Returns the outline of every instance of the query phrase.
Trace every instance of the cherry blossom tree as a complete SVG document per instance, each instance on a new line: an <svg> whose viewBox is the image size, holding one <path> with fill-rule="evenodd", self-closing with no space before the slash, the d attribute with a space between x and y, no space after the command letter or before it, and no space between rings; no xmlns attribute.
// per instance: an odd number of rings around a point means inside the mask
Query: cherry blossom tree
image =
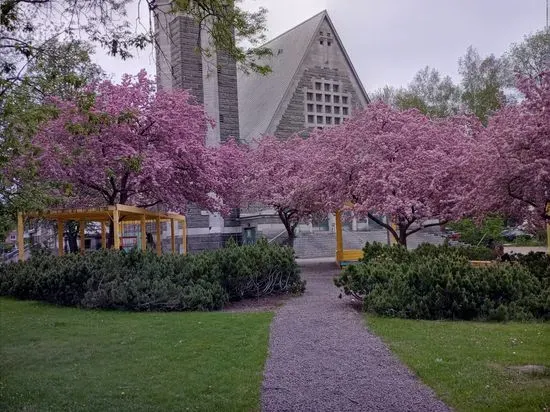
<svg viewBox="0 0 550 412"><path fill-rule="evenodd" d="M206 148L205 133L209 121L202 106L196 103L186 90L155 93L154 84L143 70L137 76L124 75L120 85L107 81L91 84L78 98L70 100L53 100L58 113L55 119L46 123L35 137L32 143L39 148L38 160L42 178L55 184L66 205L94 206L120 203L146 207L158 206L172 211L185 212L187 205L191 202L213 211L227 210L223 197L228 191L226 186L232 166L231 159L239 158L231 155L237 150L234 144L221 148Z"/></svg>
<svg viewBox="0 0 550 412"><path fill-rule="evenodd" d="M244 201L250 203L257 203L273 207L284 225L287 232L289 243L292 247L295 237L295 230L301 219L308 217L322 208L315 198L314 193L310 190L312 186L309 178L308 161L307 155L309 146L308 141L299 136L294 136L287 139L280 139L273 137L264 137L255 148L251 150L247 158L248 162L247 175L245 179Z"/></svg>
<svg viewBox="0 0 550 412"><path fill-rule="evenodd" d="M406 245L408 236L424 228L440 224L450 219L459 217L462 212L460 205L464 195L470 189L471 179L466 166L470 148L483 128L474 117L457 117L435 120L430 119L416 110L398 111L381 102L370 105L340 126L326 129L314 133L308 143L316 149L309 152L309 177L316 188L311 190L320 194L325 207L351 209L358 214L367 216L388 230L400 245ZM380 215L389 215L397 228L380 218Z"/></svg>
<svg viewBox="0 0 550 412"><path fill-rule="evenodd" d="M524 78L518 82L518 88L526 98L517 105L504 107L491 117L482 140L472 152L470 169L477 172L477 185L470 197L471 201L470 207L473 213L482 214L498 212L522 222L526 221L534 227L543 227L544 223L550 221L550 213L547 208L550 201L550 71L546 71L534 78Z"/></svg>

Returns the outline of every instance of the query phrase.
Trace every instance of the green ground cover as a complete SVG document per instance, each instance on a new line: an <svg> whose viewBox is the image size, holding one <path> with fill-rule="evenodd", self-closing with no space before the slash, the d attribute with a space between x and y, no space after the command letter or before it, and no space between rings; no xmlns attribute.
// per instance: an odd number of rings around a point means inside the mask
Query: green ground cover
<svg viewBox="0 0 550 412"><path fill-rule="evenodd" d="M165 411L170 410L193 411L253 411L259 409L260 386L268 347L269 327L273 313L135 313L108 311L88 311L72 308L62 308L30 301L0 300L0 410L57 411Z"/></svg>
<svg viewBox="0 0 550 412"><path fill-rule="evenodd" d="M548 411L550 406L550 323L494 323L409 320L379 317L366 314L368 328L381 337L398 356L404 362L449 405L459 411ZM547 367L544 372L527 373L518 371L515 367L524 365L539 365Z"/></svg>

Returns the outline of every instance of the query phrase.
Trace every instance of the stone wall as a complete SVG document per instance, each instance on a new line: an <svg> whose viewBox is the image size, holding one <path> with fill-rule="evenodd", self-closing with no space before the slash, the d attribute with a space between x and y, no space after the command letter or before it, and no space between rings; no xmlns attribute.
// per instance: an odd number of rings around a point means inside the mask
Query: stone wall
<svg viewBox="0 0 550 412"><path fill-rule="evenodd" d="M196 50L199 45L200 33L199 27L193 18L184 16L177 16L169 23L171 42L171 60L173 77L172 82L172 88L177 89L188 89L196 98L198 103L204 103L203 93L202 60L202 55Z"/></svg>
<svg viewBox="0 0 550 412"><path fill-rule="evenodd" d="M342 72L337 68L332 68L315 66L304 70L303 74L299 81L294 93L276 129L275 136L281 138L285 138L299 131L301 135L307 135L308 133L306 126L306 115L305 111L306 107L306 89L313 88L315 80L325 79L339 82L342 86L342 93L347 93L351 95L350 107L356 110L362 107L361 101L347 74Z"/></svg>

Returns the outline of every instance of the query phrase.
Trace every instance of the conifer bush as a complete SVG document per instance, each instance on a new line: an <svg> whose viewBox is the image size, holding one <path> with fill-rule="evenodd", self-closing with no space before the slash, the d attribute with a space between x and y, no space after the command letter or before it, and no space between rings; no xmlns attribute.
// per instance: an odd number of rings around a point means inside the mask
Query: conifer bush
<svg viewBox="0 0 550 412"><path fill-rule="evenodd" d="M229 301L275 294L301 293L306 285L301 279L292 249L260 242L254 245L242 246L232 244L223 249L188 256L172 255L157 256L153 253L134 250L129 252L113 251L100 251L83 255L73 254L60 257L43 254L32 257L27 261L0 266L0 295L26 299L33 299L61 305L77 306L85 308L100 308L145 311L219 310Z"/></svg>
<svg viewBox="0 0 550 412"><path fill-rule="evenodd" d="M360 263L346 267L334 283L345 292L363 301L364 310L387 316L417 319L509 320L548 319L550 315L550 289L547 275L539 275L547 272L541 257L530 256L521 258L526 262L498 263L492 266L473 268L469 262L470 257L459 248L444 246L424 245L410 252L399 246L366 245L364 258Z"/></svg>

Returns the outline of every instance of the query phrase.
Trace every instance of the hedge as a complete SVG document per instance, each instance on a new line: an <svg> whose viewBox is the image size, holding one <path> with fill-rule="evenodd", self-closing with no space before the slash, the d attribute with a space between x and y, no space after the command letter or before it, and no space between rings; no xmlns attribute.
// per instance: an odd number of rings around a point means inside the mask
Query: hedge
<svg viewBox="0 0 550 412"><path fill-rule="evenodd" d="M187 256L175 255L163 255L159 257L152 253L135 250L129 252L105 250L82 255L73 254L57 257L41 253L26 261L0 266L0 295L24 299L38 300L61 305L78 306L84 308L99 308L150 311L218 310L230 301L275 294L301 293L306 285L301 279L292 249L260 242L254 245L240 246L233 244L224 249Z"/></svg>
<svg viewBox="0 0 550 412"><path fill-rule="evenodd" d="M548 270L544 271L538 257L531 256L530 266L519 263L498 263L490 267L473 268L469 262L469 258L456 248L443 246L423 246L414 251L408 251L401 247L387 247L379 245L368 245L365 249L365 257L361 263L347 267L335 281L336 286L343 288L344 292L363 300L364 310L387 316L418 319L510 320L545 319L550 319L550 291ZM539 275L531 271L540 269Z"/></svg>

